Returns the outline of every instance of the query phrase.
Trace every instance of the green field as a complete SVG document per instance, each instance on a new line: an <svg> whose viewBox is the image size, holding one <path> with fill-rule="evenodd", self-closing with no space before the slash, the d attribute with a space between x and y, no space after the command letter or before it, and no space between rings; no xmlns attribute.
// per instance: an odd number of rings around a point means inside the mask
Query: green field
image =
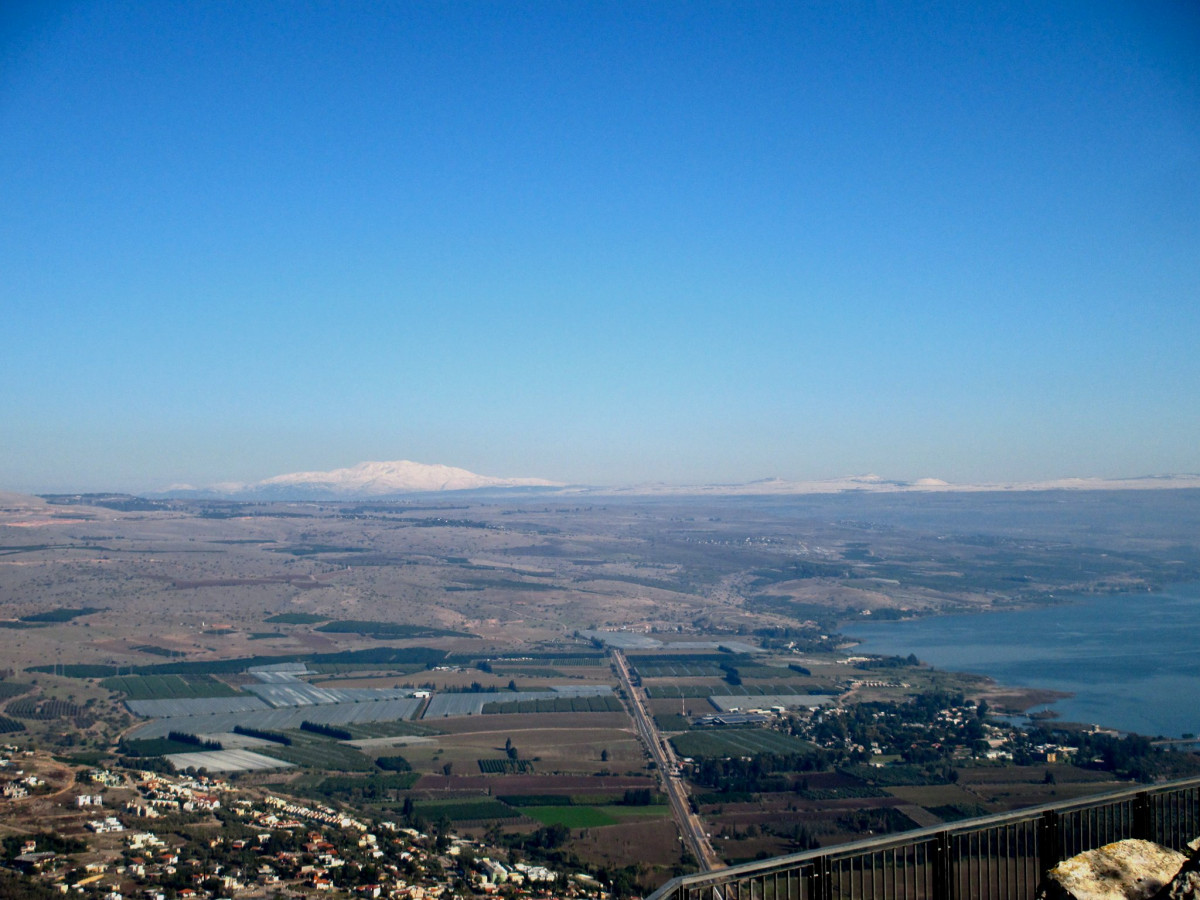
<svg viewBox="0 0 1200 900"><path fill-rule="evenodd" d="M198 745L168 738L155 738L153 739L136 739L124 741L120 746L121 752L126 756L142 758L163 756L169 754L190 753L206 749Z"/></svg>
<svg viewBox="0 0 1200 900"><path fill-rule="evenodd" d="M124 693L129 700L171 699L238 696L238 691L208 675L191 676L169 675L129 675L106 678L101 681L101 686L113 691Z"/></svg>
<svg viewBox="0 0 1200 900"><path fill-rule="evenodd" d="M561 824L571 828L586 828L617 824L619 820L605 810L594 807L551 805L543 806L523 807L521 812L545 825Z"/></svg>
<svg viewBox="0 0 1200 900"><path fill-rule="evenodd" d="M321 622L329 621L330 617L308 613L283 613L272 616L264 620L265 623L276 624L313 624Z"/></svg>
<svg viewBox="0 0 1200 900"><path fill-rule="evenodd" d="M261 750L266 755L309 768L334 771L363 772L375 770L373 760L351 746L298 730L292 730L287 732L293 743L289 746L274 744Z"/></svg>
<svg viewBox="0 0 1200 900"><path fill-rule="evenodd" d="M366 775L326 775L305 773L288 782L275 785L277 789L294 795L352 804L389 805L395 803L403 792L411 789L419 776L413 773L374 773Z"/></svg>
<svg viewBox="0 0 1200 900"><path fill-rule="evenodd" d="M464 821L497 819L502 820L519 818L520 813L500 801L492 799L471 799L467 800L433 801L417 801L414 805L416 814L430 821L435 821L444 815L452 821Z"/></svg>
<svg viewBox="0 0 1200 900"><path fill-rule="evenodd" d="M516 795L498 795L497 799L513 807L550 806L567 806L572 805L572 797L564 795L542 794L520 794Z"/></svg>
<svg viewBox="0 0 1200 900"><path fill-rule="evenodd" d="M427 736L442 733L435 729L424 725L402 721L387 721L381 722L347 724L343 727L350 732L355 740L389 737L406 736Z"/></svg>
<svg viewBox="0 0 1200 900"><path fill-rule="evenodd" d="M798 738L761 728L748 729L727 729L712 731L692 731L670 738L672 744L680 755L694 757L711 757L750 756L760 753L801 753L813 751L812 745Z"/></svg>

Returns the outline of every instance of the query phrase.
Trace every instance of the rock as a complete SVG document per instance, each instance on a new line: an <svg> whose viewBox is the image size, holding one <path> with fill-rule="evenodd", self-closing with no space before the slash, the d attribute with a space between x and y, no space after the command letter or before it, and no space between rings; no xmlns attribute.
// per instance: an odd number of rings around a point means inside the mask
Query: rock
<svg viewBox="0 0 1200 900"><path fill-rule="evenodd" d="M1148 841L1131 839L1117 842L1078 855L1060 863L1048 873L1039 895L1047 900L1158 900L1156 895L1168 885L1188 860L1185 855Z"/></svg>
<svg viewBox="0 0 1200 900"><path fill-rule="evenodd" d="M1194 851L1192 856L1182 867L1169 884L1165 885L1159 893L1155 896L1154 900L1200 900L1200 839L1187 845Z"/></svg>

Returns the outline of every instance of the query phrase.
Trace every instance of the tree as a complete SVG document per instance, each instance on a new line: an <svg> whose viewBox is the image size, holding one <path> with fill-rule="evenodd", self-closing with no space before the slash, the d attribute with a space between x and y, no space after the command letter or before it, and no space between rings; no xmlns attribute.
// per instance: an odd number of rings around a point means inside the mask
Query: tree
<svg viewBox="0 0 1200 900"><path fill-rule="evenodd" d="M600 758L602 762L607 762L609 759L609 752L607 749L603 749L601 752Z"/></svg>

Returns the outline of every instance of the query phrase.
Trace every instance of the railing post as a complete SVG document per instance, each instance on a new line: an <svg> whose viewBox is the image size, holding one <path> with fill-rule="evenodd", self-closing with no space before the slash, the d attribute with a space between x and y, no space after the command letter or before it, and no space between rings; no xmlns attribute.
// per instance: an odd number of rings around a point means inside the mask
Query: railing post
<svg viewBox="0 0 1200 900"><path fill-rule="evenodd" d="M1152 801L1148 792L1143 791L1137 794L1132 803L1133 826L1133 837L1148 841L1155 841L1157 837L1155 833Z"/></svg>
<svg viewBox="0 0 1200 900"><path fill-rule="evenodd" d="M1048 872L1061 861L1061 853L1059 819L1058 813L1052 809L1044 812L1038 823L1038 840L1040 879L1044 879Z"/></svg>
<svg viewBox="0 0 1200 900"><path fill-rule="evenodd" d="M933 845L933 900L953 900L953 894L951 848L951 838L949 832L943 831L938 833Z"/></svg>
<svg viewBox="0 0 1200 900"><path fill-rule="evenodd" d="M808 895L811 900L832 900L832 868L828 855L822 855L812 860L812 868L809 877L809 886Z"/></svg>

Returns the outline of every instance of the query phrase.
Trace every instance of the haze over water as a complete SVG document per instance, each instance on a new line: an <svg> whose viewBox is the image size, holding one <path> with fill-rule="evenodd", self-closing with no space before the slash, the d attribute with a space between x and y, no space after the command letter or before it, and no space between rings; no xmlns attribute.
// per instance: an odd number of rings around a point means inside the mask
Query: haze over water
<svg viewBox="0 0 1200 900"><path fill-rule="evenodd" d="M1200 584L1190 583L1156 594L1136 593L1068 598L1064 604L1002 613L953 615L901 622L855 623L846 627L846 634L862 641L860 651L879 654L916 654L922 661L939 668L985 674L1004 684L1054 689L1075 695L1050 706L1062 720L1086 722L1147 735L1179 736L1200 731L1200 712L1195 701L1200 682L1200 658L1195 641L1200 631Z"/></svg>

